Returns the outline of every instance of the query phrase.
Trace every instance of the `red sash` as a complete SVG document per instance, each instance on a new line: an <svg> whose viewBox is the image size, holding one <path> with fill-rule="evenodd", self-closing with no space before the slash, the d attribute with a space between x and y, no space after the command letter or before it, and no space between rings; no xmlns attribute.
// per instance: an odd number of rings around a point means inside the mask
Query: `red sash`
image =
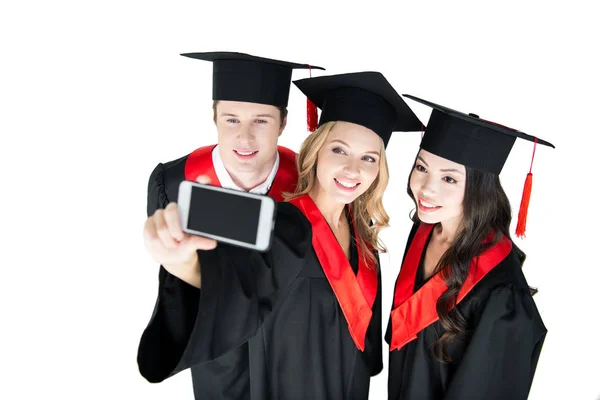
<svg viewBox="0 0 600 400"><path fill-rule="evenodd" d="M282 192L294 192L297 182L296 153L289 149L282 146L278 146L279 157L280 157L278 170L268 193L277 202L283 201ZM184 169L185 179L191 181L195 181L201 175L205 175L209 177L211 181L211 185L217 186L221 186L216 174L212 160L212 152L216 145L212 145L199 148L194 151L188 156Z"/></svg>
<svg viewBox="0 0 600 400"><path fill-rule="evenodd" d="M414 286L416 275L425 245L434 225L421 223L411 243L397 280L394 298L394 308L391 313L392 333L391 338L390 351L398 350L411 341L417 338L418 333L439 319L436 309L437 300L447 288L440 274L436 274L414 294ZM504 236L500 241L477 257L471 263L466 280L459 292L457 299L457 305L483 277L509 255L512 249L512 241Z"/></svg>
<svg viewBox="0 0 600 400"><path fill-rule="evenodd" d="M314 202L309 195L303 195L290 201L304 214L311 223L313 232L312 239L312 244L319 261L340 305L348 325L351 336L358 349L364 351L365 338L372 315L372 307L377 293L378 283L378 277L376 269L367 265L362 255L361 247L357 243L358 257L358 272L356 276L344 252L331 229Z"/></svg>

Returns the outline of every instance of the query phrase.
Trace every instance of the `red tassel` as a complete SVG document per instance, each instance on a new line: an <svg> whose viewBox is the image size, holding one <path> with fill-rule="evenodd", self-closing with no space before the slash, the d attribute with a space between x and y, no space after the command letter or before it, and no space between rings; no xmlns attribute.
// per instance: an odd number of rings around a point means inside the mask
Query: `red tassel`
<svg viewBox="0 0 600 400"><path fill-rule="evenodd" d="M521 238L525 238L526 223L529 204L532 186L532 174L530 171L527 175L524 186L522 198L518 215L518 220L516 229L516 233L517 237Z"/></svg>
<svg viewBox="0 0 600 400"><path fill-rule="evenodd" d="M317 129L318 125L318 114L316 105L307 98L307 127L308 131L312 133ZM309 71L309 77L312 77L312 69L310 65L308 65Z"/></svg>
<svg viewBox="0 0 600 400"><path fill-rule="evenodd" d="M307 124L308 130L309 132L313 132L317 129L318 125L318 114L316 105L314 104L307 98Z"/></svg>
<svg viewBox="0 0 600 400"><path fill-rule="evenodd" d="M535 151L537 143L537 137L534 141L534 146L532 158L529 172L527 175L524 186L522 198L518 215L518 219L517 223L516 232L517 237L521 238L525 238L525 234L527 217L532 187L532 170L533 160L535 155Z"/></svg>

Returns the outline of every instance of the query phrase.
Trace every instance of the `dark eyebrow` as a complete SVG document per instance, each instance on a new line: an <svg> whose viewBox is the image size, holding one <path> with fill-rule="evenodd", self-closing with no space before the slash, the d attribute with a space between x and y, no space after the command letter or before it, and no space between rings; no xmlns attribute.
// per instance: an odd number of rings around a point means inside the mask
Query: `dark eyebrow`
<svg viewBox="0 0 600 400"><path fill-rule="evenodd" d="M335 139L331 141L331 143L338 142L349 148L352 148L348 144L343 141L339 139ZM367 151L366 154L374 154L380 157L380 155L379 151Z"/></svg>
<svg viewBox="0 0 600 400"><path fill-rule="evenodd" d="M275 117L273 115L269 114L258 114L260 115L256 115L252 118L270 118L275 119ZM234 117L237 118L239 117L235 114L231 113L221 113L220 116L230 117Z"/></svg>
<svg viewBox="0 0 600 400"><path fill-rule="evenodd" d="M417 160L418 159L424 163L428 168L429 166L426 162L421 156L417 156Z"/></svg>
<svg viewBox="0 0 600 400"><path fill-rule="evenodd" d="M439 171L444 172L454 172L458 173L462 175L464 175L463 172L460 171L456 169L443 169Z"/></svg>
<svg viewBox="0 0 600 400"><path fill-rule="evenodd" d="M439 171L444 172L455 172L460 174L463 175L465 174L463 172L456 169L451 168L449 169L442 169ZM430 167L429 166L424 159L420 156L416 157L421 161L428 167Z"/></svg>

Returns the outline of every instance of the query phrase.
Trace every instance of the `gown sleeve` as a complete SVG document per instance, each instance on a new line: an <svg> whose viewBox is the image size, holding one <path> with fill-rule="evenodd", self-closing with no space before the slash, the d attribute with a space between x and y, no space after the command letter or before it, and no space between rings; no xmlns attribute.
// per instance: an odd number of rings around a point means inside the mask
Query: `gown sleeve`
<svg viewBox="0 0 600 400"><path fill-rule="evenodd" d="M525 400L528 396L545 336L547 331L540 318L532 298L526 290L519 290L510 285L505 285L493 290L487 302L483 307L480 319L475 327L464 356L446 392L445 400L468 399L484 399L488 400L503 399Z"/></svg>
<svg viewBox="0 0 600 400"><path fill-rule="evenodd" d="M202 294L197 320L192 336L193 345L188 346L183 356L183 363L187 365L215 360L245 343L255 335L265 319L278 305L278 301L284 294L301 271L312 244L312 230L309 222L294 205L287 203L278 203L272 244L269 251L262 253L220 243L214 251L199 252L202 275Z"/></svg>
<svg viewBox="0 0 600 400"><path fill-rule="evenodd" d="M200 289L194 287L167 272L161 265L159 271L159 284L157 300L150 320L142 335L138 349L137 359L139 371L144 378L153 383L160 382L182 370L191 366L182 362L182 356L188 345L198 312L200 296ZM148 216L152 216L157 209L166 207L169 202L165 189L165 168L162 164L158 164L153 171L149 179L148 186L147 211Z"/></svg>

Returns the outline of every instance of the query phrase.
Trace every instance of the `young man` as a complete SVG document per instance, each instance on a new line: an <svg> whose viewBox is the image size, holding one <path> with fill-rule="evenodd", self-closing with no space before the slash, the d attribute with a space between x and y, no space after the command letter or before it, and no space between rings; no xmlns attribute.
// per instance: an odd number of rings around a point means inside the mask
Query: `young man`
<svg viewBox="0 0 600 400"><path fill-rule="evenodd" d="M142 336L138 351L138 365L141 373L149 382L160 382L191 366L195 397L199 399L241 399L249 396L248 345L243 346L211 362L196 364L191 357L195 344L194 329L201 297L211 295L210 284L201 289L201 272L193 268L198 258L197 250L215 249L216 241L185 234L181 230L176 202L179 183L184 180L195 181L200 175L208 176L213 185L269 195L278 201L282 200L281 193L294 191L297 178L294 152L276 144L286 125L287 106L293 68L324 68L269 59L239 53L213 52L183 54L184 56L213 62L213 101L214 119L218 132L218 144L202 147L181 158L164 164L159 163L150 176L148 188L147 219L144 229L145 244L153 258L160 264L158 297L152 317Z"/></svg>

